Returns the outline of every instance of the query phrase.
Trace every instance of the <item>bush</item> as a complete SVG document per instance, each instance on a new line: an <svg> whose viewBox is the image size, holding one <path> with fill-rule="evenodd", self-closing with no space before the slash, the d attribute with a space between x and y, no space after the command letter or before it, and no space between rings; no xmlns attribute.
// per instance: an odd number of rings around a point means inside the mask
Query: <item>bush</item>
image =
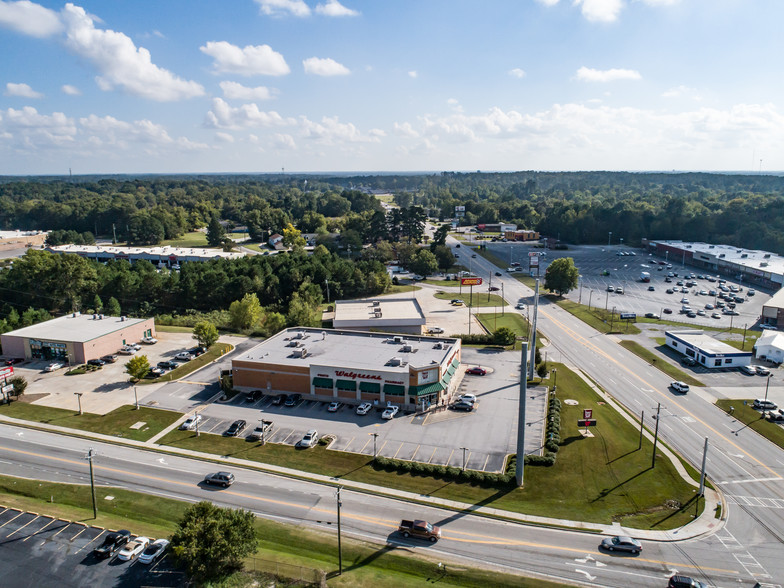
<svg viewBox="0 0 784 588"><path fill-rule="evenodd" d="M461 339L464 344L487 345L493 344L494 340L493 335L484 334L480 333L481 334L474 334L468 335L464 334L458 335Z"/></svg>

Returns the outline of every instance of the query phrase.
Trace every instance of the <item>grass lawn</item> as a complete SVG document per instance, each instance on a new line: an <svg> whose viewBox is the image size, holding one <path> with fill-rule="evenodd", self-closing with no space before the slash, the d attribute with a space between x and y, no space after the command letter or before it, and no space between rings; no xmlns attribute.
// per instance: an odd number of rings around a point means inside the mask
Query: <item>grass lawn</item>
<svg viewBox="0 0 784 588"><path fill-rule="evenodd" d="M264 253L267 253L271 250L267 246L258 243L242 242L241 246L252 250Z"/></svg>
<svg viewBox="0 0 784 588"><path fill-rule="evenodd" d="M437 293L433 294L437 299L444 300L451 300L459 296L465 303L473 308L500 307L507 304L499 295L493 294L489 294L485 292L474 292L472 304L468 304L471 297L469 288L466 286L462 293L453 292Z"/></svg>
<svg viewBox="0 0 784 588"><path fill-rule="evenodd" d="M594 307L589 310L587 306L576 303L567 299L563 299L553 296L549 298L554 301L560 307L602 333L638 334L642 331L632 323L620 320L618 312L614 313L614 320L611 312L603 309Z"/></svg>
<svg viewBox="0 0 784 588"><path fill-rule="evenodd" d="M535 285L536 279L524 273L514 273L514 278L521 282L525 285L532 289L535 289ZM543 287L543 276L540 282L540 292L542 291Z"/></svg>
<svg viewBox="0 0 784 588"><path fill-rule="evenodd" d="M420 286L401 284L396 285L392 284L383 294L389 294L410 293L414 291L421 290Z"/></svg>
<svg viewBox="0 0 784 588"><path fill-rule="evenodd" d="M193 333L193 327L178 326L166 325L156 325L156 331L176 333Z"/></svg>
<svg viewBox="0 0 784 588"><path fill-rule="evenodd" d="M161 382L166 382L176 380L196 371L219 357L232 350L233 346L229 344L219 342L214 344L207 352L197 357L190 361L182 363L176 368L155 379L143 379L136 384L138 385Z"/></svg>
<svg viewBox="0 0 784 588"><path fill-rule="evenodd" d="M491 333L502 327L506 327L510 329L518 336L522 336L527 337L529 333L529 325L525 318L518 313L509 311L503 314L499 313L483 313L475 315L482 325Z"/></svg>
<svg viewBox="0 0 784 588"><path fill-rule="evenodd" d="M619 343L625 348L646 361L675 380L682 381L692 386L705 386L702 382L663 359L656 353L644 347L635 341L624 340Z"/></svg>
<svg viewBox="0 0 784 588"><path fill-rule="evenodd" d="M719 399L716 403L717 406L729 414L730 412L730 406L735 407L732 416L780 447L784 448L784 427L762 418L762 412L752 408L753 399L741 400L743 399Z"/></svg>
<svg viewBox="0 0 784 588"><path fill-rule="evenodd" d="M105 415L86 413L79 415L77 411L36 405L17 401L10 404L0 406L0 414L15 418L36 422L45 423L129 439L140 441L146 441L181 417L181 413L145 407L135 410L134 405L125 405ZM145 422L144 426L138 430L129 428L137 422ZM128 391L129 396L132 401L132 391Z"/></svg>
<svg viewBox="0 0 784 588"><path fill-rule="evenodd" d="M187 248L202 247L207 247L207 236L205 232L195 231L185 234L177 239L163 240L160 245L163 246L167 245L173 247Z"/></svg>
<svg viewBox="0 0 784 588"><path fill-rule="evenodd" d="M429 279L421 281L422 283L441 287L460 287L460 282L456 280L442 280Z"/></svg>
<svg viewBox="0 0 784 588"><path fill-rule="evenodd" d="M129 491L121 488L97 486L98 519L93 518L89 486L51 483L0 476L0 504L112 529L127 528L135 534L157 538L170 537L189 504L183 501ZM390 545L381 546L343 536L342 541L343 575L330 579L330 586L355 587L371 585L383 588L418 586L436 579L441 586L504 586L525 588L536 586L555 588L563 585L462 566L444 575L438 573L438 560L426 555L412 555L411 550ZM246 570L274 569L274 562L324 571L328 574L337 571L337 542L335 534L296 525L285 524L257 518L254 524L261 543L258 551L244 563ZM277 585L267 578L265 582L228 582L221 586ZM115 497L110 501L105 500L107 496Z"/></svg>
<svg viewBox="0 0 784 588"><path fill-rule="evenodd" d="M526 467L526 484L524 489L505 488L501 490L404 474L392 474L372 469L368 456L326 450L322 445L309 450L298 450L289 446L270 444L264 446L239 439L175 430L163 437L159 444L273 464L324 475L458 501L535 515L601 523L616 521L638 528L671 529L689 522L697 510L695 492L679 477L672 464L664 458L658 460L655 470L650 469L652 444L644 440L642 450L638 450L638 429L605 404L582 380L562 364L551 364L558 369L559 397L577 399L579 406L562 408L562 445L555 467ZM592 408L600 426L593 429L594 439L583 439L577 432L576 420L581 417L583 408ZM664 505L669 499L687 505L683 510L675 510Z"/></svg>

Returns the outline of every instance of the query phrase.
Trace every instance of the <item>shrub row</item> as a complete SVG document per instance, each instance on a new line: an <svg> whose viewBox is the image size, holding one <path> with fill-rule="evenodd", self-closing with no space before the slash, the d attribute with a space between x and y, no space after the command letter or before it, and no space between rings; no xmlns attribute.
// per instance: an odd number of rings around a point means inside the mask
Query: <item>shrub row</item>
<svg viewBox="0 0 784 588"><path fill-rule="evenodd" d="M459 335L459 336L464 344L468 344L485 345L494 344L494 336L490 334L478 333L480 334L470 334L472 335L463 334Z"/></svg>
<svg viewBox="0 0 784 588"><path fill-rule="evenodd" d="M548 452L555 454L558 452L560 441L560 414L561 404L558 398L552 396L549 401L548 408L547 423L545 433L546 437L545 442L545 447Z"/></svg>
<svg viewBox="0 0 784 588"><path fill-rule="evenodd" d="M408 474L415 476L425 476L446 481L468 483L475 486L492 487L501 487L510 485L514 480L514 470L503 474L483 472L474 470L462 470L457 467L406 461L382 457L377 457L373 464L374 469L393 473Z"/></svg>

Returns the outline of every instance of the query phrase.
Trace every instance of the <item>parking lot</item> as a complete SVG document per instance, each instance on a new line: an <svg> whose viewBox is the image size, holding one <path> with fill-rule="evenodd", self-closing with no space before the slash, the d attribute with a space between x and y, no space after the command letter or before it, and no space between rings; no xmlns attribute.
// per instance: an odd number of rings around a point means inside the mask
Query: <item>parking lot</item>
<svg viewBox="0 0 784 588"><path fill-rule="evenodd" d="M478 396L477 408L469 413L446 410L419 415L401 413L389 421L381 419L382 405L363 416L357 415L353 405L344 405L336 412L327 412L328 403L304 399L295 407L273 406L269 395L254 403L247 402L244 394L239 395L230 402L210 404L201 413L200 432L222 435L236 419L246 420L248 424L241 437L248 435L261 419L273 421L275 427L265 441L290 445L296 445L308 429L316 429L321 436L328 434L336 437L330 449L372 456L375 447L378 455L405 460L462 467L465 452L466 468L498 473L503 470L506 455L516 452L517 412L519 393L519 353L472 349L463 349L464 365L481 365L489 370L486 376L465 376L460 385L460 393L472 393ZM526 408L526 453L538 454L542 446L547 392L543 389L529 390Z"/></svg>
<svg viewBox="0 0 784 588"><path fill-rule="evenodd" d="M186 585L184 574L174 570L167 555L152 565L141 564L137 561L121 562L115 558L100 560L92 554L92 550L99 545L109 531L102 529L51 517L0 506L0 583L4 588L31 587L44 588L48 587L125 586L175 587Z"/></svg>

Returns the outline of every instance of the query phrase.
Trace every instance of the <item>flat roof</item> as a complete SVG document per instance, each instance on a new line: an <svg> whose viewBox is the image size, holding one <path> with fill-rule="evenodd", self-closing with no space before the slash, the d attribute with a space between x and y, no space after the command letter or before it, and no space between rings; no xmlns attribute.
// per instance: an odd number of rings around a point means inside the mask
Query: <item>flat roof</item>
<svg viewBox="0 0 784 588"><path fill-rule="evenodd" d="M763 304L763 307L780 308L784 308L784 288L782 288L771 297L768 301Z"/></svg>
<svg viewBox="0 0 784 588"><path fill-rule="evenodd" d="M104 319L93 319L93 314L81 314L77 313L75 317L71 314L9 332L3 335L51 341L76 342L86 342L125 328L142 323L149 319L141 318L119 317L104 315Z"/></svg>
<svg viewBox="0 0 784 588"><path fill-rule="evenodd" d="M418 369L444 362L453 351L458 339L452 338L363 332L297 327L284 330L235 358L235 362L260 362L284 365L309 366L313 364L359 369L391 371L408 373L410 367ZM295 342L308 352L304 358L294 356ZM398 357L404 361L403 365L395 366L387 365L391 359ZM412 345L412 352L403 352L404 345ZM399 338L401 342L395 342L393 338Z"/></svg>
<svg viewBox="0 0 784 588"><path fill-rule="evenodd" d="M108 255L133 257L146 255L164 257L173 256L185 258L187 257L204 259L223 258L231 259L245 257L246 253L238 252L227 252L217 249L194 247L196 248L182 248L167 246L133 247L124 247L93 245L81 245L67 244L69 245L51 246L46 249L58 253L66 253L81 254L89 256Z"/></svg>
<svg viewBox="0 0 784 588"><path fill-rule="evenodd" d="M371 328L376 325L380 326L389 325L424 325L426 321L424 314L418 302L413 298L381 298L377 300L363 299L364 300L335 301L335 316L333 322L335 328L365 325Z"/></svg>
<svg viewBox="0 0 784 588"><path fill-rule="evenodd" d="M687 242L676 240L658 240L652 239L648 243L655 243L714 258L716 262L733 263L746 269L755 271L748 273L768 273L784 277L784 257L772 252L748 249L727 245L698 242ZM679 260L670 258L670 261L674 263Z"/></svg>
<svg viewBox="0 0 784 588"><path fill-rule="evenodd" d="M31 230L27 231L19 230L12 230L10 231L0 231L0 240L5 239L10 239L14 238L36 236L42 234L46 234L46 231Z"/></svg>
<svg viewBox="0 0 784 588"><path fill-rule="evenodd" d="M707 355L725 355L742 356L746 355L751 356L752 352L743 352L732 346L707 335L701 330L680 330L676 331L666 331L665 335L683 342L688 343L701 350Z"/></svg>

